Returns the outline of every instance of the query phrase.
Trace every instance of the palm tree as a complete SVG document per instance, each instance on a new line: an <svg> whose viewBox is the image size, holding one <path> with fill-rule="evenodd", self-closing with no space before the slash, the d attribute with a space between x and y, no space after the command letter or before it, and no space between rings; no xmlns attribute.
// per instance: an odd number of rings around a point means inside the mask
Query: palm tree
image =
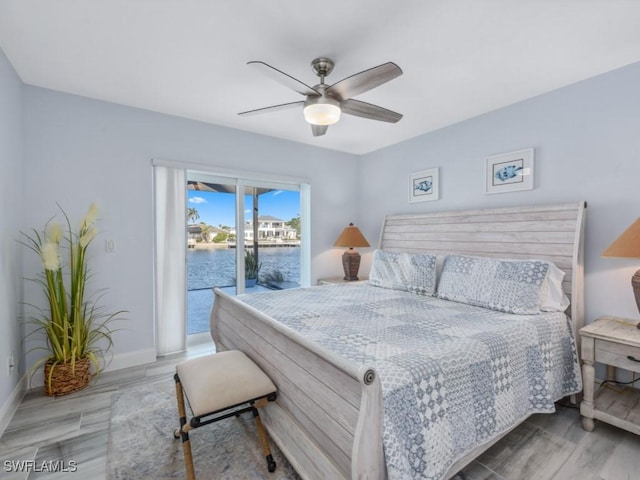
<svg viewBox="0 0 640 480"><path fill-rule="evenodd" d="M186 217L188 222L192 220L196 220L200 218L199 214L196 208L190 207L188 207L187 210Z"/></svg>
<svg viewBox="0 0 640 480"><path fill-rule="evenodd" d="M284 223L286 225L296 230L296 238L300 240L300 216L298 213L298 216L293 218L289 221Z"/></svg>
<svg viewBox="0 0 640 480"><path fill-rule="evenodd" d="M209 235L211 231L214 228L210 225L206 224L203 222L200 223L201 230L201 234L202 238L205 242L209 242Z"/></svg>

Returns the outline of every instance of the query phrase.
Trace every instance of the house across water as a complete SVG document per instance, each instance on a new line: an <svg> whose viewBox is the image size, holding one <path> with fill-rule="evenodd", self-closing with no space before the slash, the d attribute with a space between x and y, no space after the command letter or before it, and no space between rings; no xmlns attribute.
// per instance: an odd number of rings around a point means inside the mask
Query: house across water
<svg viewBox="0 0 640 480"><path fill-rule="evenodd" d="M278 241L278 239L282 241L296 240L297 236L297 232L295 228L288 226L284 220L268 215L263 215L258 217L258 227L257 232L259 241L263 240L272 241ZM245 241L253 241L254 237L253 220L247 220L245 227ZM235 228L232 228L229 232L235 235Z"/></svg>

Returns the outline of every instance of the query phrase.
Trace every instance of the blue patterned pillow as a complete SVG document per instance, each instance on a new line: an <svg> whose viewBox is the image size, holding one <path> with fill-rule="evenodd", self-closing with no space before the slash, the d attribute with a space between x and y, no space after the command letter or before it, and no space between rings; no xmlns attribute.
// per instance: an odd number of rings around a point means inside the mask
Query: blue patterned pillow
<svg viewBox="0 0 640 480"><path fill-rule="evenodd" d="M441 298L509 313L522 314L535 314L540 313L542 288L549 270L549 262L541 260L507 260L485 257L474 257L458 255L448 255L445 260L442 273L439 281L437 296Z"/></svg>
<svg viewBox="0 0 640 480"><path fill-rule="evenodd" d="M380 287L416 293L429 296L435 294L436 278L436 256L424 254L392 253L376 249L373 256L371 271L369 277L369 284Z"/></svg>

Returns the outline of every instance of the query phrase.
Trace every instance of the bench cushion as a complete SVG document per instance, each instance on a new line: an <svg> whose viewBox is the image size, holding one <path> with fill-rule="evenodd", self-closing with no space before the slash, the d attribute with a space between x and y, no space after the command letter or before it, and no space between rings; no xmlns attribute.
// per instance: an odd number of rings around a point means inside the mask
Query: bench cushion
<svg viewBox="0 0 640 480"><path fill-rule="evenodd" d="M276 391L274 384L258 366L242 352L236 350L232 350L199 357L185 361L177 366L177 373L194 416L200 416L247 402L254 399L266 396Z"/></svg>

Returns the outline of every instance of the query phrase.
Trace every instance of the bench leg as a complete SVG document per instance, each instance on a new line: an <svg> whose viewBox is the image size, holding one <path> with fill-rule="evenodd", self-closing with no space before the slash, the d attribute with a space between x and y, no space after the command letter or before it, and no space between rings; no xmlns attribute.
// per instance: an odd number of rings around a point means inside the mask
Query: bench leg
<svg viewBox="0 0 640 480"><path fill-rule="evenodd" d="M176 387L176 393L180 424L180 428L174 431L174 437L180 437L182 441L183 450L186 473L187 480L195 480L195 474L192 454L188 432L191 428L189 424L186 421L186 413L183 389L181 383L177 374L174 376Z"/></svg>
<svg viewBox="0 0 640 480"><path fill-rule="evenodd" d="M270 449L265 431L259 415L258 409L254 407L252 410L261 445L262 447L263 453L267 462L269 472L274 472L276 469L276 463L273 459Z"/></svg>

